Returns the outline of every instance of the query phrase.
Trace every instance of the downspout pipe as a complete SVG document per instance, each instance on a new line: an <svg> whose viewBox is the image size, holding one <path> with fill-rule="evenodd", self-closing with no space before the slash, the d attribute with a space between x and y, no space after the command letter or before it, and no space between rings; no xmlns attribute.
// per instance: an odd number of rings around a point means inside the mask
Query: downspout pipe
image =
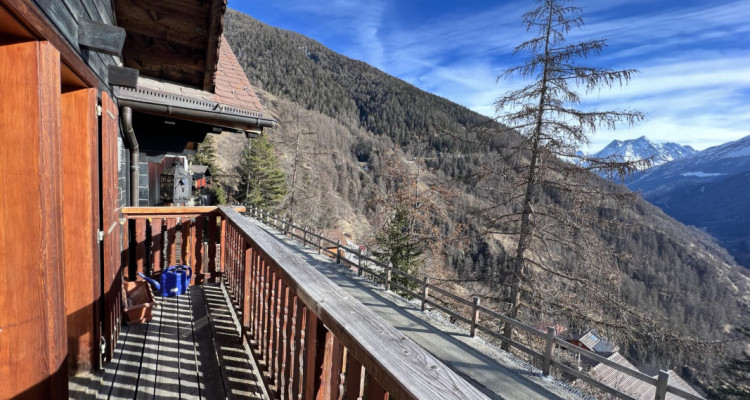
<svg viewBox="0 0 750 400"><path fill-rule="evenodd" d="M131 177L130 187L131 191L131 198L130 202L132 207L137 207L139 200L139 146L134 131L132 117L133 113L131 107L121 107L120 117L121 116L122 125L131 153L130 171Z"/></svg>

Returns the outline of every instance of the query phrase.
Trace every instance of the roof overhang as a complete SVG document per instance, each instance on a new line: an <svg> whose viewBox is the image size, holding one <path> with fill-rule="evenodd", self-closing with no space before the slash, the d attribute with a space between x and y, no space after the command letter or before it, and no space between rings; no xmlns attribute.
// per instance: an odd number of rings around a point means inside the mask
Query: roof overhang
<svg viewBox="0 0 750 400"><path fill-rule="evenodd" d="M130 0L114 0L116 24L126 30L126 37L122 54L125 67L136 69L143 75L153 76L196 87L206 91L213 91L220 39L223 29L223 16L226 9L227 0L164 0L152 1Z"/></svg>
<svg viewBox="0 0 750 400"><path fill-rule="evenodd" d="M262 114L254 111L228 105L215 101L215 94L147 77L139 77L137 88L114 86L114 94L118 99L120 107L129 107L135 111L176 118L233 129L238 129L250 133L258 133L267 127L271 128L276 126L276 120L264 118Z"/></svg>

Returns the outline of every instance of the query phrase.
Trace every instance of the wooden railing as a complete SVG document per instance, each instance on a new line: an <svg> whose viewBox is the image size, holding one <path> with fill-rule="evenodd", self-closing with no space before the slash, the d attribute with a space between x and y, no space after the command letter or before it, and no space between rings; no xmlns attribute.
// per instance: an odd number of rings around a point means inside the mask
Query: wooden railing
<svg viewBox="0 0 750 400"><path fill-rule="evenodd" d="M264 382L272 397L280 399L372 400L379 399L488 399L482 393L308 264L301 255L290 251L267 233L231 207L191 207L187 208L126 208L123 213L135 228L131 271L162 269L164 260L170 263L182 260L207 281L220 279L227 289L239 318L242 332L261 368ZM161 235L166 240L163 244L154 242ZM182 237L182 246L177 246L177 237ZM212 235L211 226L219 227Z"/></svg>
<svg viewBox="0 0 750 400"><path fill-rule="evenodd" d="M195 285L205 282L215 282L220 274L218 267L217 248L219 241L219 226L220 214L217 206L207 207L123 207L123 218L127 220L126 232L130 232L126 247L123 268L125 279L134 280L137 272L149 274L157 273L167 266L182 264L192 266ZM237 211L244 211L245 207L239 207Z"/></svg>
<svg viewBox="0 0 750 400"><path fill-rule="evenodd" d="M303 246L311 245L320 253L328 255L338 263L343 264L355 270L359 276L366 276L384 285L385 289L390 290L392 286L397 290L421 301L421 307L424 312L428 305L467 325L472 338L479 333L498 340L527 354L538 361L545 376L549 375L553 366L562 372L582 380L598 389L622 399L634 399L627 394L606 385L590 375L568 365L555 351L555 347L562 348L594 361L605 365L634 378L655 386L655 400L665 400L667 392L688 400L703 400L703 398L668 384L668 373L663 371L655 378L615 362L556 337L554 328L549 326L545 332L522 323L481 305L479 296L469 300L433 284L428 276L420 277L401 271L362 253L359 248L350 248L323 236L307 227L298 226L274 214L251 205L248 209L248 215L282 232L283 234L302 242ZM506 323L524 332L541 345L535 349L505 336L499 332L500 323ZM392 278L396 275L413 284L419 291L398 283ZM449 307L459 305L465 310L466 315ZM494 323L488 327L487 321Z"/></svg>

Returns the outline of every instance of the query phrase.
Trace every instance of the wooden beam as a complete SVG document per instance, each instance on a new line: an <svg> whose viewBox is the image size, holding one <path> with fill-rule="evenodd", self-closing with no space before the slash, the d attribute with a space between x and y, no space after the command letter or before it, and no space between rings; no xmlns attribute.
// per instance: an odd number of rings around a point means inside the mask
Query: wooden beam
<svg viewBox="0 0 750 400"><path fill-rule="evenodd" d="M119 67L111 64L108 68L108 81L110 85L115 85L132 88L136 88L139 75L139 71L136 69L123 67Z"/></svg>
<svg viewBox="0 0 750 400"><path fill-rule="evenodd" d="M205 58L205 72L202 86L204 91L213 92L218 60L220 39L223 33L223 16L226 10L227 0L213 0L211 4L210 19L210 24L208 32L208 40Z"/></svg>
<svg viewBox="0 0 750 400"><path fill-rule="evenodd" d="M120 27L86 19L80 19L78 22L78 42L79 46L86 47L94 51L107 54L118 57L121 57L126 34L124 29Z"/></svg>
<svg viewBox="0 0 750 400"><path fill-rule="evenodd" d="M183 215L193 215L213 213L218 213L218 206L205 206L183 207L172 207L160 206L158 207L123 207L121 212L131 218L132 218L140 214L145 216L166 215L182 216ZM233 209L241 214L246 211L246 206L234 206Z"/></svg>
<svg viewBox="0 0 750 400"><path fill-rule="evenodd" d="M63 63L69 66L81 79L85 83L89 86L94 87L98 86L99 81L95 74L83 60L79 53L66 40L33 3L27 0L0 0L0 4L5 5L9 10L13 14L39 39L49 41L60 53L60 57Z"/></svg>

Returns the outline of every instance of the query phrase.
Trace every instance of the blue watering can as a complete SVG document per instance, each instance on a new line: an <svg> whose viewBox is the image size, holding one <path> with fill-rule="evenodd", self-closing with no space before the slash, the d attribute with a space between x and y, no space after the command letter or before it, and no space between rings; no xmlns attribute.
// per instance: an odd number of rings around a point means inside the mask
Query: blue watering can
<svg viewBox="0 0 750 400"><path fill-rule="evenodd" d="M180 295L186 292L192 276L192 270L189 266L181 265L168 267L166 270L161 271L160 279L160 283L153 279L139 272L138 275L150 283L154 290L160 290L162 297L170 297Z"/></svg>

